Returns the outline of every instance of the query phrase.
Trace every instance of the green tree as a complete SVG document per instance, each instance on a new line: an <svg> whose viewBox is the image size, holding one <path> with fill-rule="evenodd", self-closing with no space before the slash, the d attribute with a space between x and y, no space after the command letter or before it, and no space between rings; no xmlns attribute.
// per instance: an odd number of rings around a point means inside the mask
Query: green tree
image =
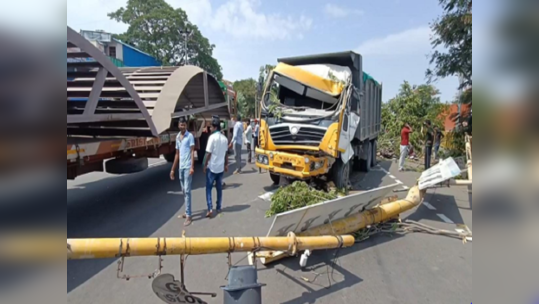
<svg viewBox="0 0 539 304"><path fill-rule="evenodd" d="M222 69L218 62L213 56L215 45L211 44L207 38L202 35L197 26L189 21L186 12L179 8L175 9L163 0L129 0L126 6L108 14L109 18L129 25L128 30L124 33L115 36L157 58L164 66L189 64L198 66L212 74L218 79L222 79ZM191 33L187 38L182 31Z"/></svg>
<svg viewBox="0 0 539 304"><path fill-rule="evenodd" d="M382 105L382 123L383 131L379 141L381 149L389 149L395 152L399 151L400 141L400 133L405 123L410 124L414 131L410 137L410 142L416 152L419 152L424 144L425 136L420 132L424 123L427 119L432 121L434 125L442 128L444 110L447 109L447 105L441 103L439 96L440 92L432 85L425 85L413 86L407 82L401 85L400 93L388 102Z"/></svg>
<svg viewBox="0 0 539 304"><path fill-rule="evenodd" d="M431 26L434 36L432 41L432 45L435 50L431 58L431 64L434 64L434 68L427 71L427 77L432 80L438 77L444 78L450 76L459 76L462 80L460 89L468 88L472 86L472 0L439 0L440 4L444 9L444 15L437 19ZM442 51L436 50L441 46L445 47L447 51ZM471 99L463 99L463 101L471 102Z"/></svg>
<svg viewBox="0 0 539 304"><path fill-rule="evenodd" d="M255 117L255 105L257 98L257 84L256 80L250 78L234 82L233 87L240 97L238 97L238 105L239 113L244 117Z"/></svg>

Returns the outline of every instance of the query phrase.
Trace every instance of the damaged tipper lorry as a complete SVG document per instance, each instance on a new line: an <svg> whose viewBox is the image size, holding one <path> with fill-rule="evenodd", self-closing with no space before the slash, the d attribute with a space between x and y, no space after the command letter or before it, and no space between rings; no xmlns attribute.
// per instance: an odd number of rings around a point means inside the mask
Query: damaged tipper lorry
<svg viewBox="0 0 539 304"><path fill-rule="evenodd" d="M346 188L349 184L351 170L369 171L376 162L377 140L381 127L381 104L382 86L362 69L362 56L353 52L337 53L279 59L276 67L268 76L261 102L259 146L256 150L256 166L268 171L274 183L279 183L283 178L287 180L308 180L319 178L333 182L337 188Z"/></svg>

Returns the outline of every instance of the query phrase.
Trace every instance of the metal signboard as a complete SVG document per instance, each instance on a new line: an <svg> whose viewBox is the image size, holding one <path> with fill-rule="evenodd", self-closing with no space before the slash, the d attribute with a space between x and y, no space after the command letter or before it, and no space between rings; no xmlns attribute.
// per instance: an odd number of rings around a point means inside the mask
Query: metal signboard
<svg viewBox="0 0 539 304"><path fill-rule="evenodd" d="M423 172L419 180L419 189L423 190L449 180L456 177L461 174L461 170L453 158L449 158L438 162L440 163Z"/></svg>
<svg viewBox="0 0 539 304"><path fill-rule="evenodd" d="M294 210L276 215L267 236L286 236L289 232L300 233L305 231L349 216L372 208L377 205L391 192L401 184L391 185L352 195Z"/></svg>
<svg viewBox="0 0 539 304"><path fill-rule="evenodd" d="M191 295L183 288L181 282L175 280L173 275L168 274L164 274L155 278L152 284L152 288L157 297L166 303L172 304L185 303L208 304L201 299Z"/></svg>

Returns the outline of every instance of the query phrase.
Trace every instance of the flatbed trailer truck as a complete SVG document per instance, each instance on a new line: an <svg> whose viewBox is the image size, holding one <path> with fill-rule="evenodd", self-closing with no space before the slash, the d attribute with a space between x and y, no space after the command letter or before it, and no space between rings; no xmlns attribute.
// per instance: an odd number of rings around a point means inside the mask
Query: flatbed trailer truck
<svg viewBox="0 0 539 304"><path fill-rule="evenodd" d="M158 158L163 155L167 161L172 162L175 154L175 143L178 132L178 121L181 116L189 118L188 130L195 135L197 151L203 150L200 139L207 124L213 115L219 115L223 121L228 121L236 109L236 95L230 85L219 81L196 66L165 67L118 68L102 53L88 41L68 27L67 35L67 179L73 179L80 175L91 172L102 171L115 174L124 174L142 171L148 168L148 158Z"/></svg>

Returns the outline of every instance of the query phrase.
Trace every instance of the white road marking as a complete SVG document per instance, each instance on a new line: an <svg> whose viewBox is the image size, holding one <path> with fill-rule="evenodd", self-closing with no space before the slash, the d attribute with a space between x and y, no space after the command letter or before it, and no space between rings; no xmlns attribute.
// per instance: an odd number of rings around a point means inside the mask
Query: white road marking
<svg viewBox="0 0 539 304"><path fill-rule="evenodd" d="M410 188L407 186L403 186L404 191L405 190L409 190Z"/></svg>
<svg viewBox="0 0 539 304"><path fill-rule="evenodd" d="M437 210L434 206L427 202L425 202L422 204L428 208L428 209L433 210Z"/></svg>
<svg viewBox="0 0 539 304"><path fill-rule="evenodd" d="M260 196L259 197L259 198L265 201L271 201L271 197L273 196L274 192L268 192Z"/></svg>
<svg viewBox="0 0 539 304"><path fill-rule="evenodd" d="M397 179L395 179L395 182L399 184L405 184L403 182Z"/></svg>
<svg viewBox="0 0 539 304"><path fill-rule="evenodd" d="M162 161L148 165L149 169L150 168L162 165L166 163L166 161Z"/></svg>
<svg viewBox="0 0 539 304"><path fill-rule="evenodd" d="M454 224L454 222L446 216L443 214L437 214L437 216L445 222L449 224Z"/></svg>
<svg viewBox="0 0 539 304"><path fill-rule="evenodd" d="M393 175L389 175L390 178L395 179L397 178Z"/></svg>

